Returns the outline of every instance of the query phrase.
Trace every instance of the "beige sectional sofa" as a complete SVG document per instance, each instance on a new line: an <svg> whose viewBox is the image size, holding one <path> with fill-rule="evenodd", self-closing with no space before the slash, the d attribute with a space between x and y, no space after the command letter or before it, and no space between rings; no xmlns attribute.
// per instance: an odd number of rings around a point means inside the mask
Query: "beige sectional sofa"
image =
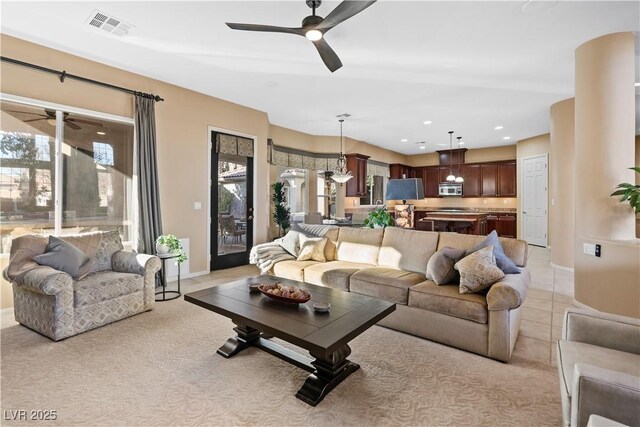
<svg viewBox="0 0 640 427"><path fill-rule="evenodd" d="M397 306L396 311L381 321L380 325L463 349L505 362L510 360L519 329L521 313L520 307L525 299L531 275L526 268L527 243L521 240L501 238L501 243L507 256L522 270L521 274L508 274L486 292L475 294L460 294L458 284L439 286L425 277L428 259L438 250L444 247L468 249L482 241L484 236L419 231L392 227L381 229L337 227L328 230L325 235L329 240L325 248L326 262L286 260L276 263L271 271L273 275L376 297L395 302Z"/></svg>

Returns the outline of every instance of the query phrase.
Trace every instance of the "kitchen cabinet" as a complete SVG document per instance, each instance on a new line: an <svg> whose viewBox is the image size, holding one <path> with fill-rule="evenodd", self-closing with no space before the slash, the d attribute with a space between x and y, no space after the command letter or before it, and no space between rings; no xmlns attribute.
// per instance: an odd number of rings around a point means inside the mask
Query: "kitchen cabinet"
<svg viewBox="0 0 640 427"><path fill-rule="evenodd" d="M361 197L367 195L367 161L369 156L358 154L345 154L347 169L352 173L353 178L346 182L346 197Z"/></svg>
<svg viewBox="0 0 640 427"><path fill-rule="evenodd" d="M426 167L422 168L422 177L424 189L424 193L426 198L434 198L439 196L439 175L440 171L438 166L434 166L430 167Z"/></svg>
<svg viewBox="0 0 640 427"><path fill-rule="evenodd" d="M502 237L516 238L517 232L517 227L516 214L499 214L497 219L496 230L499 236Z"/></svg>
<svg viewBox="0 0 640 427"><path fill-rule="evenodd" d="M448 166L440 166L439 169L439 182L441 183L445 183L447 182L446 177L451 173L456 177L460 175L460 171L458 166L452 166L451 168Z"/></svg>
<svg viewBox="0 0 640 427"><path fill-rule="evenodd" d="M497 196L502 197L516 197L517 193L517 185L516 162L500 163L498 164L497 175Z"/></svg>
<svg viewBox="0 0 640 427"><path fill-rule="evenodd" d="M390 172L390 179L416 178L416 173L414 168L407 165L401 164L389 164Z"/></svg>
<svg viewBox="0 0 640 427"><path fill-rule="evenodd" d="M467 165L462 165L462 176L464 180L463 185L463 197L479 197L481 194L481 165L477 164L471 164Z"/></svg>
<svg viewBox="0 0 640 427"><path fill-rule="evenodd" d="M487 215L486 220L486 234L490 234L492 231L496 230L497 226L498 216L495 214L491 213Z"/></svg>
<svg viewBox="0 0 640 427"><path fill-rule="evenodd" d="M498 169L497 164L487 163L489 164L481 164L481 196L486 197L493 197L497 196L497 173Z"/></svg>

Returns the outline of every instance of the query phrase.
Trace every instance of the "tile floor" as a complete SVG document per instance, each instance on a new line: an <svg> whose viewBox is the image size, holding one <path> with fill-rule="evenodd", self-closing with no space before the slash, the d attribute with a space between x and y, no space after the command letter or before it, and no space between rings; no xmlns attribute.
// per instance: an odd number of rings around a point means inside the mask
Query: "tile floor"
<svg viewBox="0 0 640 427"><path fill-rule="evenodd" d="M528 266L532 276L532 282L522 309L522 319L520 333L516 343L514 354L520 357L555 363L555 343L561 334L561 326L562 318L565 308L572 305L573 297L573 274L553 268L550 263L548 249L530 246ZM181 280L182 294L258 274L257 267L249 265L224 270L214 271L207 275ZM1 323L3 328L15 324L12 310L2 310ZM168 287L175 288L175 282L171 282Z"/></svg>

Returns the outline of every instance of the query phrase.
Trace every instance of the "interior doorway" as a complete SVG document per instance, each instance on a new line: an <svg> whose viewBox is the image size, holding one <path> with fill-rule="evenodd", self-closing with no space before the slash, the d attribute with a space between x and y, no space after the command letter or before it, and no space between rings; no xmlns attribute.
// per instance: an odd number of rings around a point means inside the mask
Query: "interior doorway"
<svg viewBox="0 0 640 427"><path fill-rule="evenodd" d="M212 131L211 169L210 244L211 256L210 271L245 265L249 263L249 252L253 245L253 141L242 137ZM250 141L251 150L240 148L232 149L240 146L239 140Z"/></svg>
<svg viewBox="0 0 640 427"><path fill-rule="evenodd" d="M530 244L538 246L547 247L548 241L548 154L529 157L522 159L522 173L523 193L521 205L522 209L522 238Z"/></svg>

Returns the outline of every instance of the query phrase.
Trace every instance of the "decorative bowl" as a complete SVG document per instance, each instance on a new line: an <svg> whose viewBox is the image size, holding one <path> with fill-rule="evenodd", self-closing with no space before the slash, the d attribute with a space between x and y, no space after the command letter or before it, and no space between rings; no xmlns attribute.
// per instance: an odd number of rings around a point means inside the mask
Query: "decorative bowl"
<svg viewBox="0 0 640 427"><path fill-rule="evenodd" d="M329 303L317 302L313 304L313 306L314 310L319 313L325 313L329 312L331 306Z"/></svg>
<svg viewBox="0 0 640 427"><path fill-rule="evenodd" d="M274 284L263 284L258 287L258 290L264 295L268 297L277 301L292 304L297 304L304 303L308 302L311 298L311 294L305 290L299 289L295 287L283 287L279 282ZM278 288L278 284L282 288L288 288L286 289L294 288L302 293L302 297L298 298L293 298L276 294L270 293L268 291Z"/></svg>

